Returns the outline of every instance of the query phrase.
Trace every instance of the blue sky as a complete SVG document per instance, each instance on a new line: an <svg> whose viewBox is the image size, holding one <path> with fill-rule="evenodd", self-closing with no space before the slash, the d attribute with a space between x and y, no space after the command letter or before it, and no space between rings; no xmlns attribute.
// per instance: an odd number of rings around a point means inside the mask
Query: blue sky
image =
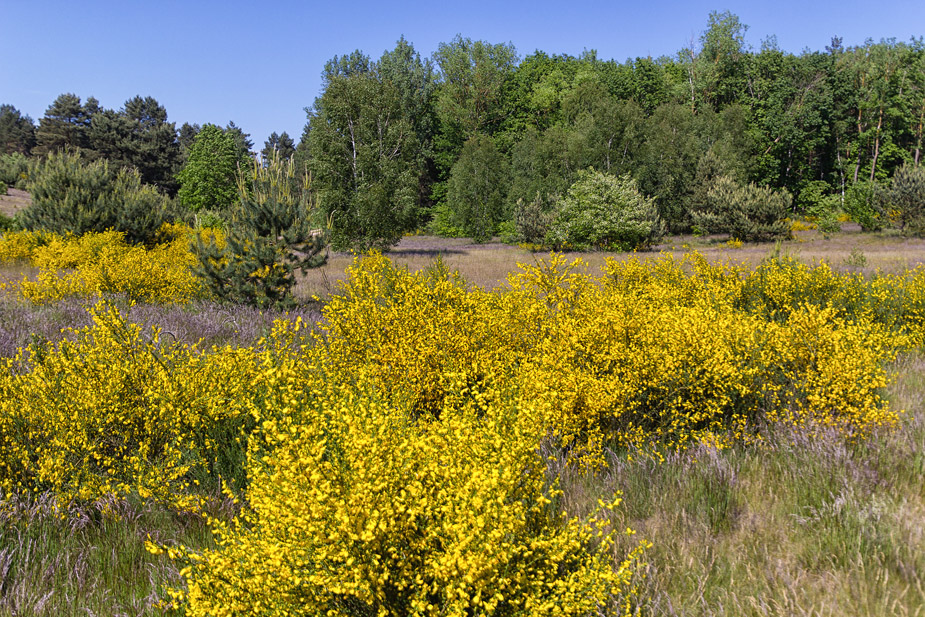
<svg viewBox="0 0 925 617"><path fill-rule="evenodd" d="M325 61L358 48L376 58L403 34L424 57L459 33L473 39L513 43L522 57L538 50L579 55L585 49L597 49L599 58L623 61L630 57L671 55L701 35L711 10L734 12L749 28L745 39L756 49L768 35L776 35L780 48L797 53L804 49L821 50L837 34L847 46L891 36L903 41L925 35L925 0L841 1L717 2L665 0L642 2L571 0L520 2L395 2L195 1L120 1L48 2L40 0L0 0L0 103L10 103L37 121L59 93L72 92L84 99L95 95L104 107L118 109L132 95L153 96L166 107L170 121L225 124L232 120L250 134L258 151L269 133L287 131L297 142L306 119L304 110L319 95L321 70Z"/></svg>

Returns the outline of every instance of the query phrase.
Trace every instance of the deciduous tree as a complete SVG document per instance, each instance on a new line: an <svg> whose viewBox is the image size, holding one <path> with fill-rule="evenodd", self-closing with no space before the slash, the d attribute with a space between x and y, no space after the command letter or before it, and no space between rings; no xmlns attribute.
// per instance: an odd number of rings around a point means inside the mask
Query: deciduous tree
<svg viewBox="0 0 925 617"><path fill-rule="evenodd" d="M351 62L331 61L328 65L325 90L310 112L308 139L310 157L308 161L323 210L332 222L331 243L334 248L388 246L396 242L404 231L417 219L420 200L419 144L413 123L402 113L402 92L391 80L382 80L374 63L366 63L357 53Z"/></svg>
<svg viewBox="0 0 925 617"><path fill-rule="evenodd" d="M193 212L204 210L226 210L234 203L237 197L236 181L239 162L238 150L233 136L216 125L206 124L197 135L189 153L188 160L176 177L180 185L178 196L181 203Z"/></svg>

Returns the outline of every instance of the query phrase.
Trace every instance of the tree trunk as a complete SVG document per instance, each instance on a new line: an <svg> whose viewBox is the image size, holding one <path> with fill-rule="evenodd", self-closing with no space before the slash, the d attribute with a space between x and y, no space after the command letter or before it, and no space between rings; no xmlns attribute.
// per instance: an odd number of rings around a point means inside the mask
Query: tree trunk
<svg viewBox="0 0 925 617"><path fill-rule="evenodd" d="M914 153L914 166L918 166L920 159L923 136L923 125L925 125L925 105L924 103L921 109L919 121L917 129L917 141Z"/></svg>
<svg viewBox="0 0 925 617"><path fill-rule="evenodd" d="M881 105L879 112L879 116L875 140L875 147L870 178L873 183L875 176L875 172L879 151L879 144L884 110Z"/></svg>

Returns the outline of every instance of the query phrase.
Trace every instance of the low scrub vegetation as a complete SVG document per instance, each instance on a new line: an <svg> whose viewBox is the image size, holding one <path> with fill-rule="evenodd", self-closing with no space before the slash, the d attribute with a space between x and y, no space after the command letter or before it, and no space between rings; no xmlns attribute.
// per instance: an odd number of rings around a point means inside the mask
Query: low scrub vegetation
<svg viewBox="0 0 925 617"><path fill-rule="evenodd" d="M855 553L872 569L868 592L914 609L924 599L877 582L888 568L900 580L913 585L917 554L899 543L917 541L901 527L908 511L884 505L897 522L886 540L867 536L863 495L879 494L877 486L848 475L831 485L832 470L806 475L835 448L860 470L894 446L897 427L909 422L887 398L894 359L922 346L925 276L920 271L868 277L776 257L756 268L710 263L693 252L682 258L611 260L594 276L583 262L558 255L522 267L494 292L471 287L439 260L423 271L409 272L379 254L358 257L327 300L317 326L286 318L249 338L208 347L126 319L134 310L119 287L94 290L109 298L91 309L83 327L18 348L0 376L0 479L9 513L1 533L14 534L27 518L38 543L83 555L61 526L101 546L134 528L131 553L72 572L17 556L7 572L27 612L45 614L29 580L38 567L49 568L59 589L90 589L87 572L110 567L115 596L95 586L86 606L135 606L136 612L342 614L585 614L684 613L758 597L757 578L722 595L719 586L749 579L747 563L725 551L711 558L729 571L728 580L702 569L706 541L729 543L759 524L781 533L784 518L814 532L814 542L788 557L799 570L828 569L850 584ZM45 268L78 271L84 257L124 243L116 231L73 238L24 231L4 236L3 255ZM794 488L774 507L758 499L786 471ZM879 474L920 463L921 447L909 425L911 460L878 463ZM775 577L767 588L794 609L793 590ZM857 522L861 534L829 532L828 519ZM81 312L67 296L32 309ZM24 303L22 282L11 286L5 303ZM154 579L138 581L138 561L153 563ZM756 540L748 549L756 565L767 545ZM670 566L672 553L690 555L691 564ZM62 597L42 606L61 607Z"/></svg>

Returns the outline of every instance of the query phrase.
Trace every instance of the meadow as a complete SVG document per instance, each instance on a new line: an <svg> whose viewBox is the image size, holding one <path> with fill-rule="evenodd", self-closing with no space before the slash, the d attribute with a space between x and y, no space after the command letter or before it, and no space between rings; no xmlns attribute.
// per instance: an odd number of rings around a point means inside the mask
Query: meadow
<svg viewBox="0 0 925 617"><path fill-rule="evenodd" d="M0 240L0 352L6 364L0 383L0 615L319 615L625 614L659 615L925 615L925 358L920 354L925 335L925 241L887 234L798 232L792 242L737 247L703 238L676 236L650 253L552 255L501 245L409 236L385 256L337 254L298 281L299 308L285 314L215 303L189 277L189 230L175 227L153 248L132 247L110 232L75 238L9 233Z"/></svg>

